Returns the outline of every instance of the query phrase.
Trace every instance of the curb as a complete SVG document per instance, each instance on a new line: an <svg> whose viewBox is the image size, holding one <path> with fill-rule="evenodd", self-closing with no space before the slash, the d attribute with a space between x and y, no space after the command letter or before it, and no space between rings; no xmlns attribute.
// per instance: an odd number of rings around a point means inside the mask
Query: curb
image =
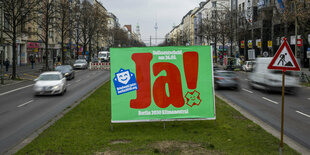
<svg viewBox="0 0 310 155"><path fill-rule="evenodd" d="M281 133L266 123L262 121L258 118L249 113L242 108L235 104L230 102L229 100L217 94L216 95L217 97L224 101L236 110L238 111L244 116L253 122L261 127L266 131L274 136L280 140L281 136L280 138ZM290 138L284 134L284 135L283 139L286 144L298 152L302 154L309 154L310 152L310 150L299 144L295 141Z"/></svg>
<svg viewBox="0 0 310 155"><path fill-rule="evenodd" d="M36 138L44 131L54 124L55 122L61 118L67 113L71 111L73 109L92 94L98 89L109 81L111 80L107 80L93 89L93 90L89 92L81 98L73 103L72 105L66 108L60 113L54 117L54 118L50 120L44 125L35 131L31 135L27 137L18 144L14 146L10 149L3 154L5 155L9 155L17 153L17 152L30 143Z"/></svg>

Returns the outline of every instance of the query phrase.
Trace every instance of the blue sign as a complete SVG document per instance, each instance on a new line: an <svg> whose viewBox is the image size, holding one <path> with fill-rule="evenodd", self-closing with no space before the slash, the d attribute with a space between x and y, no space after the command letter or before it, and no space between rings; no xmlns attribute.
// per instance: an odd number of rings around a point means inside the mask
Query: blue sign
<svg viewBox="0 0 310 155"><path fill-rule="evenodd" d="M131 70L127 69L129 70L125 70L121 68L119 71L120 72L115 73L115 78L114 76L113 80L117 94L118 95L132 91L137 90L138 90L138 87L137 82L135 76L135 74L129 71Z"/></svg>

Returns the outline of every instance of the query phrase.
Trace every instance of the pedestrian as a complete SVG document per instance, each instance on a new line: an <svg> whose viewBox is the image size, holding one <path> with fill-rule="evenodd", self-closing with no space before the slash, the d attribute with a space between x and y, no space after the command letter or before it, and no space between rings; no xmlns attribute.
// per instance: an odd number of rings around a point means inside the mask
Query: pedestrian
<svg viewBox="0 0 310 155"><path fill-rule="evenodd" d="M4 64L6 68L6 72L8 72L9 64L10 66L10 60L9 62L8 57L5 62L4 63Z"/></svg>
<svg viewBox="0 0 310 155"><path fill-rule="evenodd" d="M32 67L33 70L34 68L35 59L33 55L30 55L29 59L31 63Z"/></svg>

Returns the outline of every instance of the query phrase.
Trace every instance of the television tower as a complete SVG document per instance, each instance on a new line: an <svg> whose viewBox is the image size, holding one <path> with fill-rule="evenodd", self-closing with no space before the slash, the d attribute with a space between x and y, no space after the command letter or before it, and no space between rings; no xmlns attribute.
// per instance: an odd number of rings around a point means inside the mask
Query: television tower
<svg viewBox="0 0 310 155"><path fill-rule="evenodd" d="M139 23L137 23L136 30L136 32L138 36L139 42L141 39L140 28Z"/></svg>
<svg viewBox="0 0 310 155"><path fill-rule="evenodd" d="M156 21L155 25L154 29L155 27L155 43L157 46L157 32L158 28L157 21Z"/></svg>

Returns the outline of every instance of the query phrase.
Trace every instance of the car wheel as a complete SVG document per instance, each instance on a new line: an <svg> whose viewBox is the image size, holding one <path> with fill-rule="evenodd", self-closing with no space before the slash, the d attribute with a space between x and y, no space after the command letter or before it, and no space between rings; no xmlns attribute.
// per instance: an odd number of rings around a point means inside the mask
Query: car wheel
<svg viewBox="0 0 310 155"><path fill-rule="evenodd" d="M240 90L240 86L238 84L235 88L235 90L239 91Z"/></svg>

